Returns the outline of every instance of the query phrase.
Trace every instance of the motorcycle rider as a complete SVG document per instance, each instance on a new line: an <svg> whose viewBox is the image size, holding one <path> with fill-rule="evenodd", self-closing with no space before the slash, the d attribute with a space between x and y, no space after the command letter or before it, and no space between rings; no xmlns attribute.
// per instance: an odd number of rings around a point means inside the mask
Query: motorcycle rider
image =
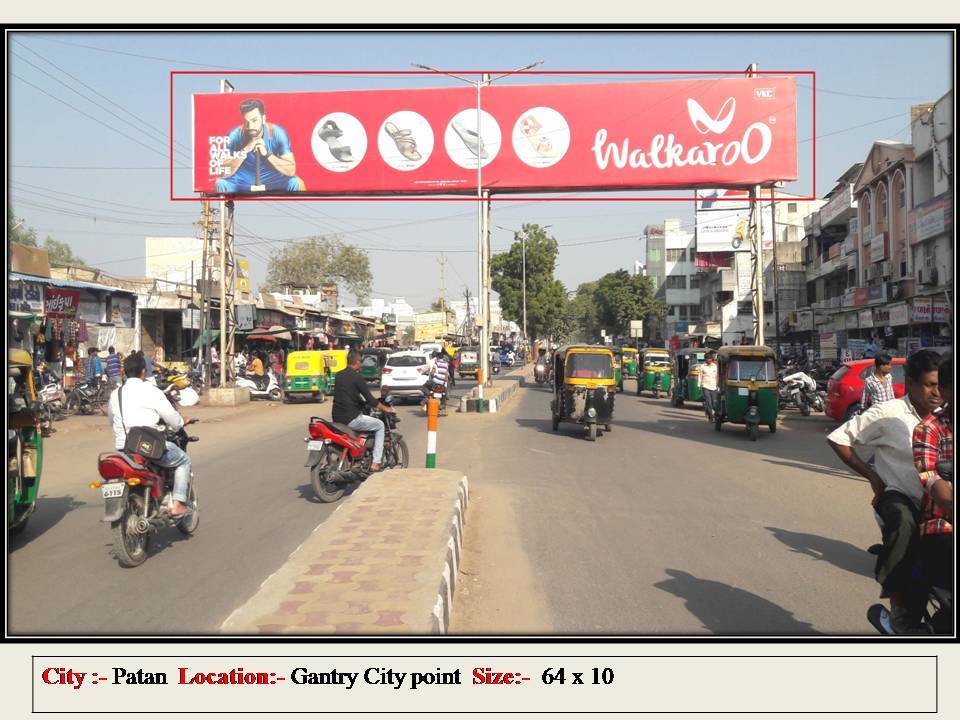
<svg viewBox="0 0 960 720"><path fill-rule="evenodd" d="M364 432L374 432L375 436L371 468L372 472L380 472L384 445L385 425L381 420L363 414L362 407L364 400L370 407L389 413L395 412L390 406L376 400L368 389L366 380L360 372L362 356L358 350L352 349L347 353L347 367L339 372L336 379L332 412L332 418L334 422L346 425L354 430Z"/></svg>
<svg viewBox="0 0 960 720"><path fill-rule="evenodd" d="M175 410L163 392L154 385L145 381L147 373L144 358L134 352L124 360L125 383L111 393L107 414L115 435L115 448L123 452L128 428L148 426L159 429L160 421L170 430L176 431L191 421ZM166 451L156 465L174 470L173 501L170 518L179 519L189 512L187 502L190 490L191 464L189 456L174 443L166 441ZM121 407L120 403L121 393L123 402Z"/></svg>
<svg viewBox="0 0 960 720"><path fill-rule="evenodd" d="M922 494L913 455L912 440L913 430L941 404L938 389L940 355L930 350L919 350L909 357L906 364L906 396L876 405L865 412L852 418L828 435L827 442L845 464L868 481L873 492L872 504L883 524L883 546L876 563L875 575L882 588L881 597L890 598L892 625L899 632L910 632L918 626L920 619L910 601L914 584L911 576L916 556L918 516ZM863 461L854 449L854 445L874 449L874 466Z"/></svg>
<svg viewBox="0 0 960 720"><path fill-rule="evenodd" d="M264 369L264 364L261 358L252 352L250 360L245 370L247 374L251 376L255 384L259 390L265 390L268 384Z"/></svg>

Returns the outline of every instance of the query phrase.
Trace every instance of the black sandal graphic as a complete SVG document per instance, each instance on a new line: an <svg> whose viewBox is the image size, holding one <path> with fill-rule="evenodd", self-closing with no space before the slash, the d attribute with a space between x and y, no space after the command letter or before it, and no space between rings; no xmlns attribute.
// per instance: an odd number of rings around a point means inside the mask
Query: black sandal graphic
<svg viewBox="0 0 960 720"><path fill-rule="evenodd" d="M352 153L350 147L341 143L339 139L344 134L339 127L333 120L328 120L318 131L319 137L325 141L331 153L335 159L345 162L353 162Z"/></svg>

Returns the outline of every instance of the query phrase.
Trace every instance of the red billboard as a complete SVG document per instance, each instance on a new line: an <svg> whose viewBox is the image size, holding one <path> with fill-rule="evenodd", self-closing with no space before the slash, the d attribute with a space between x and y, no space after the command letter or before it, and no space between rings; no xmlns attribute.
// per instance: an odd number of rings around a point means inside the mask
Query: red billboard
<svg viewBox="0 0 960 720"><path fill-rule="evenodd" d="M796 86L794 77L760 77L562 85L489 86L482 89L480 115L474 88L202 94L193 94L194 191L213 194L316 195L456 194L476 193L479 173L482 186L494 193L553 191L739 187L797 179Z"/></svg>

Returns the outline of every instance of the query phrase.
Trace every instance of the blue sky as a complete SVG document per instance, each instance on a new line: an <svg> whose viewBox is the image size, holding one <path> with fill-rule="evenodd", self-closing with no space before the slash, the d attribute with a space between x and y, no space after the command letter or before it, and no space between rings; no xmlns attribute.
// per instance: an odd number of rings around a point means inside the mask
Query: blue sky
<svg viewBox="0 0 960 720"><path fill-rule="evenodd" d="M935 100L950 90L952 50L948 33L786 33L466 32L423 33L250 33L13 33L8 36L9 199L19 217L44 235L67 241L89 263L120 275L142 275L145 235L193 235L200 209L192 204L168 202L167 160L169 70L220 70L238 89L267 91L451 86L457 82L443 77L401 76L278 77L230 75L236 69L309 70L408 70L413 62L456 71L509 70L543 59L541 70L737 70L755 61L761 70L811 69L817 71L817 189L821 196L850 164L863 160L874 139L909 140L909 106ZM238 242L251 262L254 285L263 280L269 254L281 244L257 241L339 232L347 241L369 249L377 296L403 296L420 308L439 293L439 252L447 253L447 296L476 291L476 213L473 203L389 202L240 204ZM618 268L632 268L643 226L671 217L692 221L692 203L636 202L534 203L508 200L493 203L493 224L512 229L528 221L548 225L561 246L557 275L570 288ZM801 76L798 103L800 181L786 190L810 193L810 92L807 78ZM216 76L201 76L176 83L175 135L186 144L189 133L189 94L216 91ZM599 81L610 77L555 76L506 78L503 83ZM494 227L493 252L508 247L512 234ZM178 192L190 189L187 171L174 175Z"/></svg>

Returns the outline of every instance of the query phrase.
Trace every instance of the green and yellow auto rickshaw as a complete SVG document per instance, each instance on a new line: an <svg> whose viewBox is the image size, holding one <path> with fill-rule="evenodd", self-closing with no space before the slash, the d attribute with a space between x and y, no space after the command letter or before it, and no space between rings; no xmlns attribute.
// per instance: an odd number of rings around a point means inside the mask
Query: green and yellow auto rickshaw
<svg viewBox="0 0 960 720"><path fill-rule="evenodd" d="M613 347L612 350L614 357L614 370L616 386L619 392L623 392L623 372L622 368L623 364L623 355L622 348L618 347Z"/></svg>
<svg viewBox="0 0 960 720"><path fill-rule="evenodd" d="M644 390L650 392L654 398L658 398L661 392L669 393L671 385L671 352L663 348L647 348L640 351L638 363L637 395L641 395Z"/></svg>
<svg viewBox="0 0 960 720"><path fill-rule="evenodd" d="M379 384L382 376L382 370L386 363L387 357L392 351L386 348L366 348L360 351L362 356L360 371L363 377L369 382L373 382Z"/></svg>
<svg viewBox="0 0 960 720"><path fill-rule="evenodd" d="M622 371L624 378L637 378L637 370L638 350L634 348L625 347L621 349L623 354Z"/></svg>
<svg viewBox="0 0 960 720"><path fill-rule="evenodd" d="M323 355L326 367L330 373L330 387L331 393L335 384L336 374L347 367L347 358L348 350L337 349L320 351Z"/></svg>
<svg viewBox="0 0 960 720"><path fill-rule="evenodd" d="M312 350L291 352L287 357L285 377L284 400L288 402L300 399L310 399L322 403L327 395L333 390L332 374L329 370L325 360L324 351Z"/></svg>
<svg viewBox="0 0 960 720"><path fill-rule="evenodd" d="M616 389L613 352L606 346L572 345L559 348L553 356L553 384L554 396L550 403L553 430L557 431L561 422L566 422L586 425L588 439L593 442L601 433L599 427L603 426L606 431L611 431Z"/></svg>
<svg viewBox="0 0 960 720"><path fill-rule="evenodd" d="M723 346L718 352L719 405L715 418L715 430L721 430L723 422L744 424L751 440L757 440L760 425L767 425L771 433L776 433L779 395L775 354L771 348L764 346Z"/></svg>
<svg viewBox="0 0 960 720"><path fill-rule="evenodd" d="M14 535L23 531L30 516L35 510L42 469L42 442L41 421L35 374L31 356L25 350L11 348L8 352L8 464L7 523L9 532Z"/></svg>
<svg viewBox="0 0 960 720"><path fill-rule="evenodd" d="M673 362L673 386L671 400L674 406L683 407L685 401L702 402L704 397L699 378L699 366L705 359L708 350L701 348L684 348L674 353Z"/></svg>
<svg viewBox="0 0 960 720"><path fill-rule="evenodd" d="M457 352L458 363L457 372L461 379L467 376L476 378L480 368L480 348L473 346L461 347Z"/></svg>

